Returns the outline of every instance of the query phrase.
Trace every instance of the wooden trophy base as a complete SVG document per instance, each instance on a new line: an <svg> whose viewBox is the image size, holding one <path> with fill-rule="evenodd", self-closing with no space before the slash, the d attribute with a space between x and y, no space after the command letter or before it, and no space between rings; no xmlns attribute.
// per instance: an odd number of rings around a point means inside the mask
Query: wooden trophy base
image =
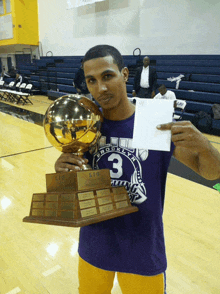
<svg viewBox="0 0 220 294"><path fill-rule="evenodd" d="M65 226L74 227L81 227L128 214L138 211L137 207L131 205L130 200L125 187L111 187L110 174L108 169L102 169L104 170L90 171L84 171L54 174L46 175L47 189L47 193L37 193L33 194L30 212L29 216L24 218L23 221L26 222Z"/></svg>

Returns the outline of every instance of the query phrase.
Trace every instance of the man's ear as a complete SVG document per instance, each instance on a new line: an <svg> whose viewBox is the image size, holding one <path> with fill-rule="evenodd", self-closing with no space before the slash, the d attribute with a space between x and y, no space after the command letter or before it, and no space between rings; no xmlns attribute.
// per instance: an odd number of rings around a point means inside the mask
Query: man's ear
<svg viewBox="0 0 220 294"><path fill-rule="evenodd" d="M128 80L129 75L129 71L127 67L124 67L121 72L125 82L129 81Z"/></svg>

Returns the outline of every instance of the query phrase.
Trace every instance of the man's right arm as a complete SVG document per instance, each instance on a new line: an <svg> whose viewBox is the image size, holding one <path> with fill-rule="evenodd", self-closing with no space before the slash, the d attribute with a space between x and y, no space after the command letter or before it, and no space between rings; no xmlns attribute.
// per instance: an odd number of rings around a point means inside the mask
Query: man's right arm
<svg viewBox="0 0 220 294"><path fill-rule="evenodd" d="M59 172L78 171L82 169L83 164L89 163L88 162L88 160L84 158L82 158L71 153L62 153L55 163L55 171L58 172Z"/></svg>

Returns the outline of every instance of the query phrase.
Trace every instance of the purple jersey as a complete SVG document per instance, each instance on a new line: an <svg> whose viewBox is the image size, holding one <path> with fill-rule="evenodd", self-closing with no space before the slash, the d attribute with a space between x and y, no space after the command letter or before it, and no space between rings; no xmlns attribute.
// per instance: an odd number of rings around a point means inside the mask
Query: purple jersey
<svg viewBox="0 0 220 294"><path fill-rule="evenodd" d="M102 135L101 145L98 152L92 156L88 157L92 165L93 169L101 169L106 168L110 169L111 182L112 186L125 186L128 192L132 205L136 205L140 210L134 213L80 228L79 254L85 261L99 268L110 271L130 273L142 275L156 275L165 271L167 264L166 259L164 237L162 217L164 202L165 187L167 172L173 149L173 144L170 152L155 151L142 149L132 149L132 143L134 120L134 115L124 121L116 121L104 120L101 131Z"/></svg>

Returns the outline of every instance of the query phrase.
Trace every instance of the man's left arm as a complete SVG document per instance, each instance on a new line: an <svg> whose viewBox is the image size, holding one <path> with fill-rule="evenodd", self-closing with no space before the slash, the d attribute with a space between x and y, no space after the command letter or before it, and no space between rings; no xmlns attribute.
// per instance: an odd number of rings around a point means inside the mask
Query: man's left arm
<svg viewBox="0 0 220 294"><path fill-rule="evenodd" d="M213 147L209 141L199 130L195 128L191 122L185 121L180 122L172 123L161 125L160 130L171 130L172 137L175 147L174 154L175 158L193 170L201 176L209 180L215 180L220 178L220 154L217 149Z"/></svg>

